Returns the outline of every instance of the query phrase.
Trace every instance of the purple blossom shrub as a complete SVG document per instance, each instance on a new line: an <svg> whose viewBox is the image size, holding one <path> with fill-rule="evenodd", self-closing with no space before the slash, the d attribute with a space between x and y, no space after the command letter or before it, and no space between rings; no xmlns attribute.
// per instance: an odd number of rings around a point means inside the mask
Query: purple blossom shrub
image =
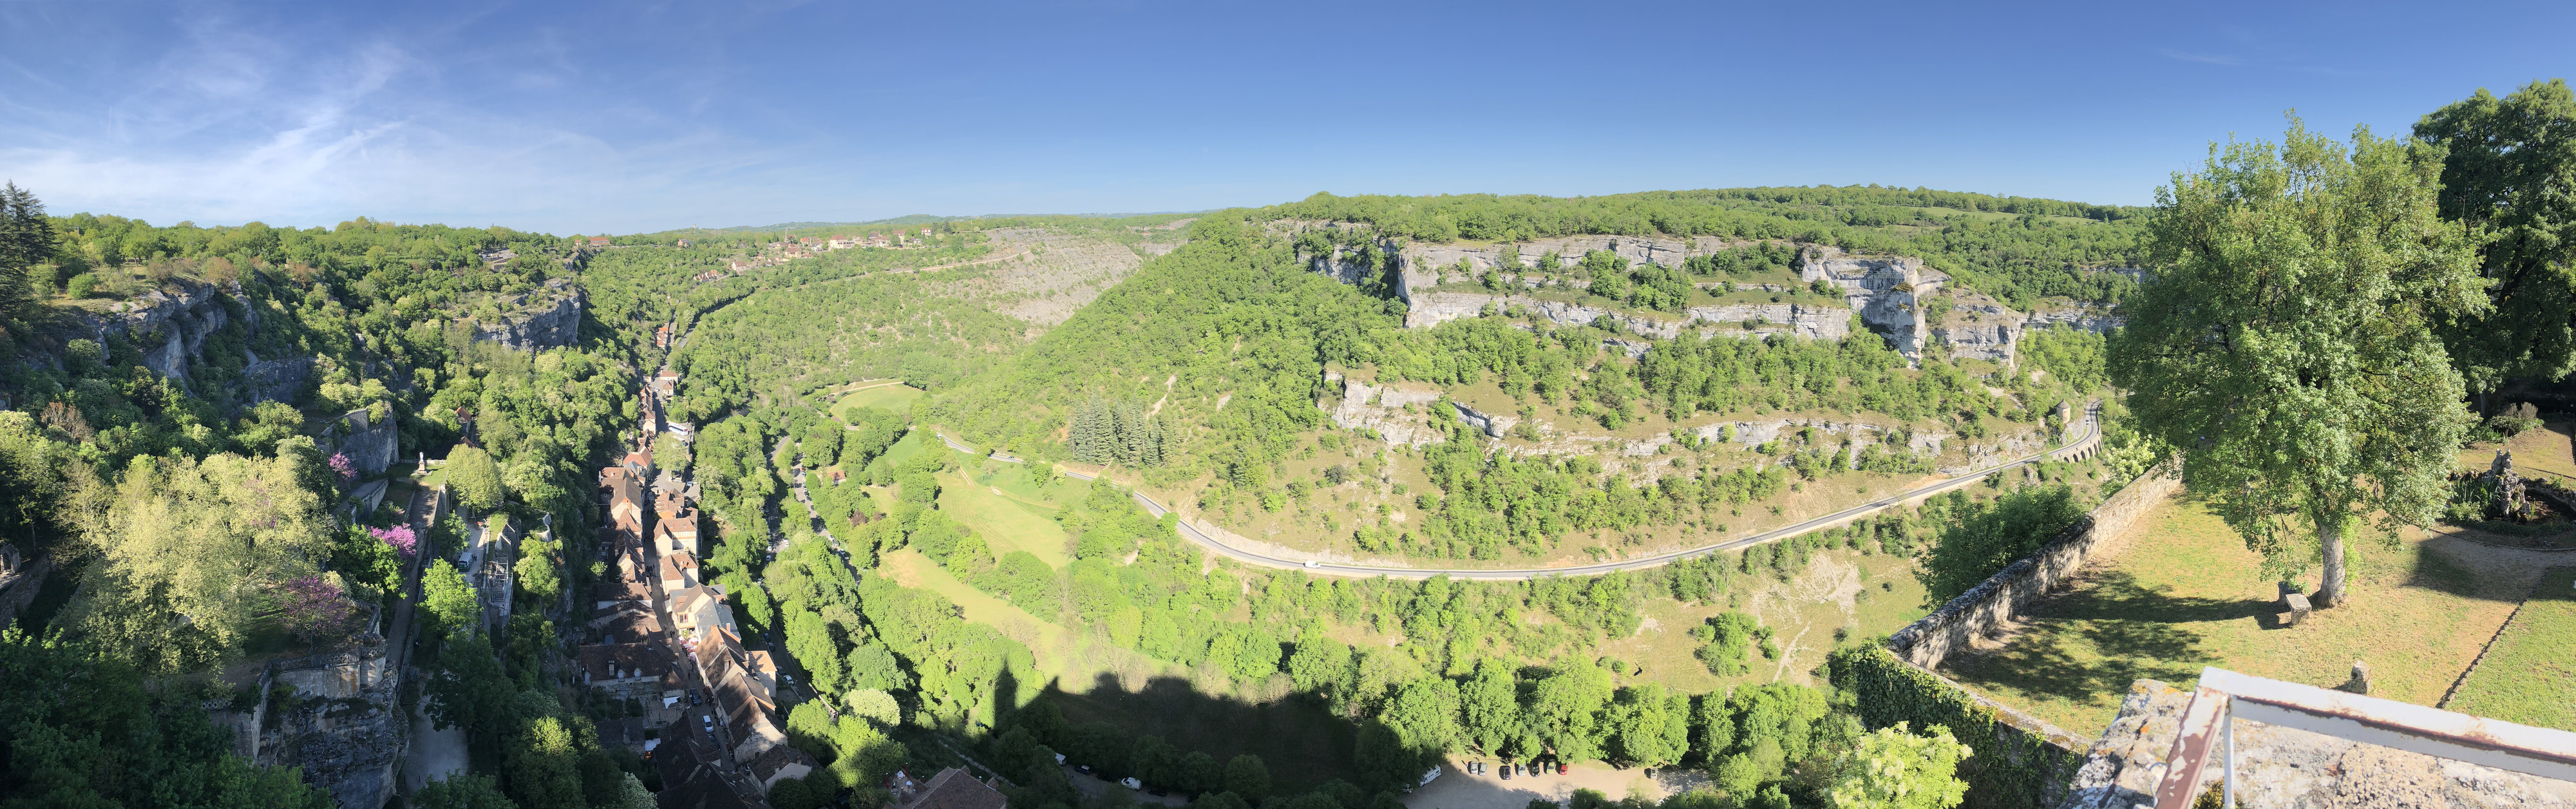
<svg viewBox="0 0 2576 809"><path fill-rule="evenodd" d="M395 550L405 559L411 558L417 552L417 538L412 528L408 525L401 525L390 528L368 528L369 533Z"/></svg>
<svg viewBox="0 0 2576 809"><path fill-rule="evenodd" d="M334 453L327 461L327 466L337 476L344 485L356 477L357 472L345 453Z"/></svg>
<svg viewBox="0 0 2576 809"><path fill-rule="evenodd" d="M340 588L326 581L320 575L308 575L289 580L284 586L283 609L279 619L288 631L308 643L349 633L357 611Z"/></svg>

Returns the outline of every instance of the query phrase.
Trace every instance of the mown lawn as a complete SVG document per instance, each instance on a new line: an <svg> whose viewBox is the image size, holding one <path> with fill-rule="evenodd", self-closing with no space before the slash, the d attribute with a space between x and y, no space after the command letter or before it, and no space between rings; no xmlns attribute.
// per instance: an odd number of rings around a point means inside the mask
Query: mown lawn
<svg viewBox="0 0 2576 809"><path fill-rule="evenodd" d="M2496 638L2483 661L2466 677L2447 709L2525 724L2576 731L2576 567L2554 567L2545 575L2530 600Z"/></svg>
<svg viewBox="0 0 2576 809"><path fill-rule="evenodd" d="M2070 591L2034 605L2022 630L1996 650L1953 654L1942 673L2078 734L2099 734L2116 715L2119 701L2133 681L2147 677L2190 689L2205 665L2327 688L2347 681L2354 660L2369 662L2374 696L2434 705L2528 590L2530 578L2481 574L2445 555L2439 544L2476 551L2458 540L2409 537L2391 551L2366 534L2347 544L2354 561L2347 605L2318 612L2296 628L2276 625L2277 585L2259 574L2259 557L2200 504L2170 501L2141 518L2124 551L2086 565ZM2312 572L2301 589L2315 587Z"/></svg>
<svg viewBox="0 0 2576 809"><path fill-rule="evenodd" d="M873 407L899 414L907 414L912 403L925 392L921 389L897 383L862 388L845 395L832 405L830 411L835 418L848 421L848 411L862 407Z"/></svg>

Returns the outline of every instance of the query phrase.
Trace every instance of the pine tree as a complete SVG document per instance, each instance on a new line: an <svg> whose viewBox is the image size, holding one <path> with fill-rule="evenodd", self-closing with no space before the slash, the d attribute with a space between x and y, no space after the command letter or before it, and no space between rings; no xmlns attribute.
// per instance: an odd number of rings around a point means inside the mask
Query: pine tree
<svg viewBox="0 0 2576 809"><path fill-rule="evenodd" d="M1154 467L1164 465L1168 460L1165 453L1166 429L1164 420L1158 416L1148 418L1144 424L1140 444L1139 466Z"/></svg>
<svg viewBox="0 0 2576 809"><path fill-rule="evenodd" d="M1114 430L1117 459L1121 464L1140 465L1144 452L1143 441L1145 434L1142 406L1134 400L1126 400L1116 405Z"/></svg>
<svg viewBox="0 0 2576 809"><path fill-rule="evenodd" d="M47 259L53 253L55 241L50 221L46 217L43 203L30 192L10 182L0 187L0 315L18 311L36 297L29 276L31 266Z"/></svg>

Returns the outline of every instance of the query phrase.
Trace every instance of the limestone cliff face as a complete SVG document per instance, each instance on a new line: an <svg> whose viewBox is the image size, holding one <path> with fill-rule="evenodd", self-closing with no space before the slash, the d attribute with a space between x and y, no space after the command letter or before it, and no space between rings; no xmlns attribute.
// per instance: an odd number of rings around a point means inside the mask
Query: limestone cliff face
<svg viewBox="0 0 2576 809"><path fill-rule="evenodd" d="M263 697L250 711L232 711L229 705L209 704L212 720L235 731L235 752L263 766L302 767L307 781L330 792L340 809L379 809L396 793L395 771L408 746L400 710L395 706L399 678L390 670L383 637L368 631L349 649L297 659L272 661L253 686Z"/></svg>
<svg viewBox="0 0 2576 809"><path fill-rule="evenodd" d="M247 365L243 374L248 399L252 402L268 401L295 402L299 397L302 389L310 380L313 363L310 358L293 356L274 359L263 359L254 351L246 351Z"/></svg>
<svg viewBox="0 0 2576 809"><path fill-rule="evenodd" d="M188 384L187 361L200 356L206 339L232 322L233 315L217 285L178 277L168 283L168 288L150 291L118 304L114 310L104 313L82 313L79 317L85 337L96 340L105 335L121 335L141 349L144 365L165 377ZM255 312L245 309L245 316L255 325Z"/></svg>
<svg viewBox="0 0 2576 809"><path fill-rule="evenodd" d="M1849 305L1859 312L1863 323L1873 331L1883 335L1909 360L1918 360L1927 333L1923 301L1939 293L1949 280L1946 274L1924 267L1920 258L1904 257L1864 258L1851 256L1834 247L1810 246L1801 252L1798 270L1805 282L1825 281L1842 290Z"/></svg>
<svg viewBox="0 0 2576 809"><path fill-rule="evenodd" d="M1855 256L1835 247L1809 244L1800 251L1796 268L1805 284L1824 282L1842 291L1844 306L1802 303L1746 304L1692 307L1677 313L1628 312L1581 302L1542 300L1523 291L1473 291L1438 287L1468 283L1489 272L1531 270L1552 249L1570 266L1590 250L1608 250L1635 264L1681 265L1689 256L1724 249L1732 244L1712 236L1685 239L1587 235L1519 244L1516 259L1507 247L1381 243L1376 248L1395 257L1392 292L1408 304L1406 326L1425 329L1453 319L1478 316L1488 310L1511 311L1560 325L1611 325L1640 336L1669 339L1694 330L1702 336L1764 337L1783 330L1800 338L1834 340L1849 337L1855 312L1862 326L1883 337L1906 358L1919 361L1927 343L1946 342L1953 356L2013 363L2024 331L2064 324L2096 333L2120 326L2123 319L2098 307L2060 303L2031 314L2014 311L1987 295L1953 288L1949 277L1913 256ZM1360 285L1380 268L1337 250L1333 255L1308 257L1315 271L1346 283ZM1739 324L1776 324L1784 329L1741 328ZM1769 292L1787 291L1775 285L1758 285ZM1526 279L1506 287L1533 285Z"/></svg>
<svg viewBox="0 0 2576 809"><path fill-rule="evenodd" d="M574 345L577 341L584 298L583 291L561 279L548 282L546 289L501 299L496 302L503 310L501 323L478 324L477 340L495 342L520 350L536 350Z"/></svg>
<svg viewBox="0 0 2576 809"><path fill-rule="evenodd" d="M361 409L348 412L334 427L342 436L333 451L346 454L354 467L366 475L380 474L393 462L398 450L394 419L390 416L371 425L368 410Z"/></svg>
<svg viewBox="0 0 2576 809"><path fill-rule="evenodd" d="M1946 311L1933 318L1932 337L1948 344L1953 357L2012 363L2017 360L2019 343L2028 331L2062 325L2098 333L2122 326L2126 319L2099 307L2081 304L2061 303L2026 315L1982 294L1960 290L1953 293Z"/></svg>

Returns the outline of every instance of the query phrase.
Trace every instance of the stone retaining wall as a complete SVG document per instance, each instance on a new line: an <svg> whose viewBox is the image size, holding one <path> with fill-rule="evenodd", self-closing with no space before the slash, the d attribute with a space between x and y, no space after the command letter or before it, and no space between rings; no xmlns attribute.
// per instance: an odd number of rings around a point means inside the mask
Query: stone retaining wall
<svg viewBox="0 0 2576 809"><path fill-rule="evenodd" d="M2045 595L2079 569L2095 552L2112 549L2135 519L2180 488L2179 476L2170 462L2147 471L2031 555L2013 563L1975 587L1889 637L1887 647L1901 659L1926 670L1936 669L1952 651L1967 645L1972 638L1990 633L2034 600Z"/></svg>

